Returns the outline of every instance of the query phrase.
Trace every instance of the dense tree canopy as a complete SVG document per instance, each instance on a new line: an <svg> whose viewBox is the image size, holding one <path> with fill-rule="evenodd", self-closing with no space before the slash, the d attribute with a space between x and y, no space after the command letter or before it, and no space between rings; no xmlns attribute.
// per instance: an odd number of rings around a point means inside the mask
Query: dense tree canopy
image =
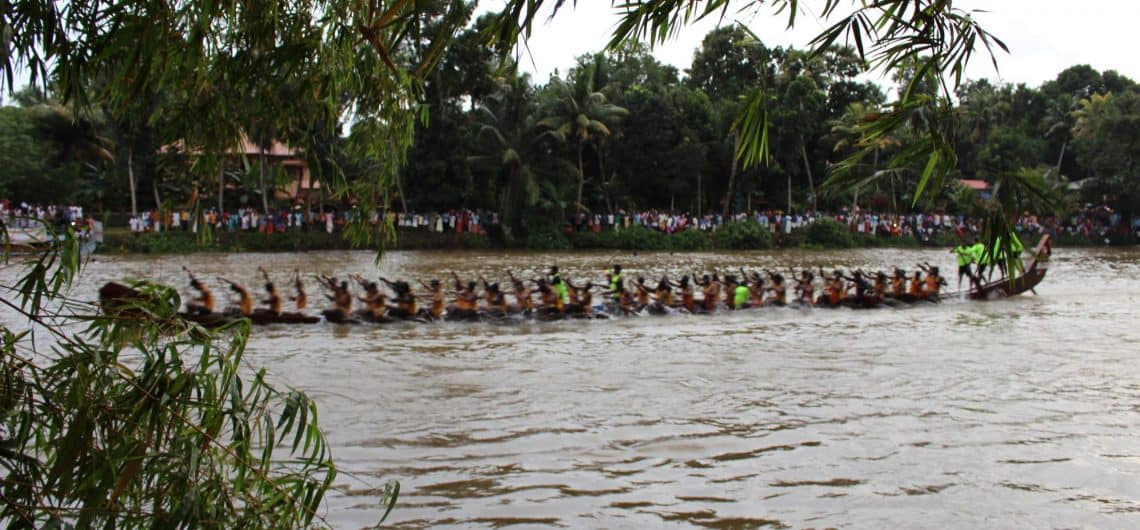
<svg viewBox="0 0 1140 530"><path fill-rule="evenodd" d="M440 52L438 68L424 79L422 119L414 122L408 162L397 169L396 189L377 198L398 198L394 207L419 211L468 207L500 211L510 219L514 234L527 231L526 219L543 223L561 218L579 205L588 211L641 208L672 208L695 213L760 207L799 210L853 205L921 209L954 204L952 179L921 203L915 203L927 160L889 161L925 139L921 123L929 123L935 109L911 109L910 125L887 134L871 134L866 128L900 102L886 97L876 85L857 79L862 70L858 53L852 48L828 48L816 53L790 48L769 48L738 25L711 30L683 73L658 62L645 46L630 42L610 51L584 56L543 85L535 86L480 37L495 21L486 15L455 34L456 45ZM950 176L991 181L1026 169L1083 182L1084 200L1135 212L1128 186L1133 181L1128 126L1137 84L1121 75L1078 64L1038 87L965 80L956 90L950 106L955 127L947 140L957 154ZM93 207L128 210L134 201L150 209L160 199L183 205L213 178L165 174L157 148L176 139L164 120L133 121L105 106L74 120L70 110L27 90L19 98L26 106L4 109L0 138L7 146L0 182L9 196L36 201L77 200ZM352 121L354 135L340 140L300 119L270 124L256 117L245 128L258 134L293 140L301 149L326 151L348 183L366 181L385 170L388 152L371 148L376 121ZM759 91L766 103L769 123L766 164L739 168L734 155L741 149L732 125ZM864 185L818 189L833 168L870 145L850 171ZM256 197L274 197L262 181L246 180ZM278 84L273 105L283 106L292 89ZM916 75L919 62L897 76L905 88ZM428 41L411 41L408 54L427 53ZM936 82L912 91L938 94ZM467 21L470 5L453 16ZM81 185L60 188L60 178ZM163 106L154 100L142 112ZM444 23L438 16L422 26Z"/></svg>

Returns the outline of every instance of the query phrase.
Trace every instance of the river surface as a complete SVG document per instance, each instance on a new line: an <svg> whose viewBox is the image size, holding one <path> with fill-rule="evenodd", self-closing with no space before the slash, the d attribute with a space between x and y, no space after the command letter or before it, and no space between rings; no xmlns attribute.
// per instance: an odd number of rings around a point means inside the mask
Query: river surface
<svg viewBox="0 0 1140 530"><path fill-rule="evenodd" d="M674 316L502 325L460 323L257 328L248 346L247 363L268 368L274 381L304 388L320 402L321 420L343 473L327 501L328 521L337 528L363 528L378 518L377 492L387 479L399 479L403 494L385 526L396 528L495 528L507 526L573 528L1138 528L1140 520L1140 250L1058 249L1038 294L991 302L950 301L942 304L870 311L773 309L706 316ZM387 278L428 279L456 271L465 279L480 274L505 283L504 268L530 275L557 263L569 278L601 281L608 262L622 263L629 277L755 267L815 266L878 269L930 261L952 275L952 255L935 250L862 250L837 253L785 251L731 254L583 254L391 252L378 267ZM106 279L147 278L187 286L179 267L185 263L208 279L223 274L257 287L257 265L278 271L282 285L289 270L377 276L371 253L331 253L100 257L88 266L78 290L92 292Z"/></svg>

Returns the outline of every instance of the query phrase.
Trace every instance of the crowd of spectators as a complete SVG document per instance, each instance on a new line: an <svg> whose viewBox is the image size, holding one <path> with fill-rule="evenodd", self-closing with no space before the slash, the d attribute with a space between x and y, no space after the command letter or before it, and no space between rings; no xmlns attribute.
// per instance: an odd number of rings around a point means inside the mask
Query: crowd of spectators
<svg viewBox="0 0 1140 530"><path fill-rule="evenodd" d="M1027 214L1016 219L1015 227L1019 230L1034 233L1049 233L1055 237L1059 235L1080 236L1100 239L1126 235L1131 231L1134 237L1140 240L1140 217L1134 217L1130 222L1117 212L1103 206L1097 207L1090 206L1070 215L1060 218L1054 216L1040 217L1036 215Z"/></svg>
<svg viewBox="0 0 1140 530"><path fill-rule="evenodd" d="M952 231L965 238L980 233L980 221L969 216L944 213L921 213L901 214L844 208L836 212L820 212L788 213L778 210L771 210L735 213L726 218L719 214L692 215L688 213L651 210L628 212L621 210L613 214L579 214L571 217L570 230L598 232L640 226L667 233L674 233L686 230L714 231L728 221L752 220L776 233L789 233L793 230L826 218L848 226L852 233L862 233L883 237L911 236L923 241L930 241L943 232ZM1055 237L1061 235L1106 237L1113 234L1124 235L1129 229L1140 232L1140 218L1134 219L1130 228L1120 215L1103 207L1087 207L1067 216L1040 216L1027 213L1014 219L1016 231L1029 235L1038 235L1048 233Z"/></svg>
<svg viewBox="0 0 1140 530"><path fill-rule="evenodd" d="M331 233L341 231L348 222L361 213L355 209L317 211L299 208L263 213L253 208L241 208L233 212L219 212L211 207L202 213L206 224L219 231L240 232L283 233L293 231L324 231ZM399 229L440 232L479 233L485 230L487 225L498 225L499 219L498 214L466 209L460 209L426 214L388 211L384 216L386 221ZM185 208L167 212L149 210L128 218L128 225L131 232L136 235L153 232L172 231L197 231L197 221L193 212ZM370 215L369 220L373 225L381 223L381 214L377 212Z"/></svg>
<svg viewBox="0 0 1140 530"><path fill-rule="evenodd" d="M851 211L844 209L833 213L816 212L788 213L778 210L771 210L736 213L726 217L718 213L697 216L686 212L674 212L655 210L628 212L621 210L613 214L579 214L571 218L570 230L599 232L639 226L667 233L674 233L686 230L716 231L726 222L752 220L775 233L787 233L826 218L848 225L852 232L872 234L884 237L907 235L926 240L942 230L977 231L976 222L966 217L941 214L893 214L865 211Z"/></svg>
<svg viewBox="0 0 1140 530"><path fill-rule="evenodd" d="M909 236L928 242L947 230L966 237L979 233L979 221L968 216L943 213L923 213L901 214L844 208L836 212L816 212L790 213L774 210L735 213L727 217L717 213L695 214L652 209L637 211L618 210L613 213L581 213L569 215L564 229L569 232L602 232L638 226L671 234L687 230L715 231L728 221L752 220L776 233L787 233L825 218L847 225L853 233L862 233L883 237ZM254 231L277 233L292 231L339 231L360 211L353 209L317 211L298 208L265 213L251 207L219 214L215 209L204 210L205 221L218 231ZM1103 207L1091 207L1063 217L1028 214L1015 218L1015 228L1021 233L1102 237L1140 229L1140 225L1129 226L1121 216ZM497 212L465 209L435 212L390 212L370 214L370 222L377 224L384 220L400 230L414 230L431 232L480 233L500 223ZM161 214L156 211L148 211L128 220L132 233L156 232L166 230L197 230L193 213L186 209ZM82 208L31 207L36 217L63 215L65 219L82 218Z"/></svg>
<svg viewBox="0 0 1140 530"><path fill-rule="evenodd" d="M26 202L15 204L6 199L0 199L0 216L5 222L8 227L25 228L37 226L41 223L61 227L73 223L77 225L89 223L90 217L84 215L84 207L75 205L50 205L30 204Z"/></svg>

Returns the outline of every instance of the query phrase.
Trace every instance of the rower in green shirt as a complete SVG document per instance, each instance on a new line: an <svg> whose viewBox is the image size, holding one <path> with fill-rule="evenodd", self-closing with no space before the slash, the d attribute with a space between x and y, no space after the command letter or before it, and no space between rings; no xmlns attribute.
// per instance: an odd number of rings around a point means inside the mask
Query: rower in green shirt
<svg viewBox="0 0 1140 530"><path fill-rule="evenodd" d="M1001 271L1002 277L1006 277L1008 273L1007 268L1007 258L1004 246L1004 241L1002 237L998 237L995 242L994 257L997 266ZM1021 270L1021 255L1024 249L1024 245L1016 233L1011 233L1010 249L1014 254L1012 262L1015 268Z"/></svg>
<svg viewBox="0 0 1140 530"><path fill-rule="evenodd" d="M563 305L570 303L569 296L569 291L566 284L561 277L557 266L552 266L550 273L551 277L549 282L556 295L561 301Z"/></svg>
<svg viewBox="0 0 1140 530"><path fill-rule="evenodd" d="M990 263L990 258L988 250L984 244L979 241L975 241L975 243L970 247L970 251L973 262L976 264L976 281L980 283L986 270Z"/></svg>
<svg viewBox="0 0 1140 530"><path fill-rule="evenodd" d="M614 265L612 271L609 275L609 292L615 302L621 297L621 293L623 289L622 278L622 269L621 265Z"/></svg>
<svg viewBox="0 0 1140 530"><path fill-rule="evenodd" d="M735 276L727 275L725 278L726 293L731 293L732 299L732 309L743 309L748 307L749 301L751 296L751 292L744 282L737 283Z"/></svg>
<svg viewBox="0 0 1140 530"><path fill-rule="evenodd" d="M963 238L958 246L954 248L951 252L955 254L958 267L958 289L960 289L963 276L973 279L970 266L975 260L974 255L972 251L973 245L967 245Z"/></svg>

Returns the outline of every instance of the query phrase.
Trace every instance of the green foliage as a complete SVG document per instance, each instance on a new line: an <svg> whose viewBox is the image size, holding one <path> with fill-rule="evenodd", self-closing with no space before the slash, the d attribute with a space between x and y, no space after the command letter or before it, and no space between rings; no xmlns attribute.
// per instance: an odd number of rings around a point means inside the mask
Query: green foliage
<svg viewBox="0 0 1140 530"><path fill-rule="evenodd" d="M642 226L634 226L617 231L608 232L616 242L616 248L630 250L640 250L657 251L669 249L669 235L659 231Z"/></svg>
<svg viewBox="0 0 1140 530"><path fill-rule="evenodd" d="M649 251L695 251L706 250L713 247L712 238L709 233L696 230L687 230L672 234L667 234L646 227L635 226L615 231L607 231L598 233L588 232L573 233L571 240L574 248Z"/></svg>
<svg viewBox="0 0 1140 530"><path fill-rule="evenodd" d="M11 529L57 527L98 528L298 528L324 524L318 512L337 473L312 400L299 390L277 388L266 381L264 369L250 373L242 358L251 326L244 320L212 333L177 317L181 301L176 289L143 283L104 299L101 306L70 300L61 293L79 268L72 237L32 264L16 289L19 301L4 299L3 304L23 317L20 328L0 327L0 432L4 433L0 482L0 519ZM394 482L385 489L383 503L390 507L399 491Z"/></svg>
<svg viewBox="0 0 1140 530"><path fill-rule="evenodd" d="M772 237L768 229L756 222L751 220L733 221L724 224L713 233L712 240L714 247L720 249L743 250L767 249L772 247Z"/></svg>
<svg viewBox="0 0 1140 530"><path fill-rule="evenodd" d="M703 38L700 48L695 52L686 82L690 87L700 89L712 100L736 100L775 76L775 70L770 51L763 43L755 39L741 25L725 25L711 31Z"/></svg>
<svg viewBox="0 0 1140 530"><path fill-rule="evenodd" d="M712 248L712 242L708 233L698 230L689 229L670 235L668 240L670 249L676 251L702 251Z"/></svg>
<svg viewBox="0 0 1140 530"><path fill-rule="evenodd" d="M31 190L22 189L24 184L35 184L37 179L30 177L44 174L43 160L48 157L40 148L34 136L34 125L29 114L23 109L12 107L0 107L0 194L9 197L17 197L31 201L38 201L44 198L42 194ZM57 193L59 188L55 188L47 186L53 193Z"/></svg>
<svg viewBox="0 0 1140 530"><path fill-rule="evenodd" d="M872 234L862 233L852 234L854 246L862 248L877 248L881 247L898 248L915 248L919 246L919 242L914 236L902 236L880 237Z"/></svg>
<svg viewBox="0 0 1140 530"><path fill-rule="evenodd" d="M961 242L961 240L955 230L943 230L938 232L937 232L934 238L934 246L945 248L950 248L958 246ZM970 237L966 237L967 241Z"/></svg>
<svg viewBox="0 0 1140 530"><path fill-rule="evenodd" d="M205 251L221 250L221 246L215 242L207 243L200 243L197 239L195 234L187 232L164 232L155 234L144 234L137 237L133 236L128 233L105 233L104 242L97 250L101 253L113 253L117 252L136 253L171 254Z"/></svg>
<svg viewBox="0 0 1140 530"><path fill-rule="evenodd" d="M6 197L39 204L63 203L79 200L88 205L99 202L106 182L102 181L104 167L110 156L106 149L106 139L99 136L96 124L90 120L76 117L66 109L57 105L37 104L30 107L0 107L0 194Z"/></svg>
<svg viewBox="0 0 1140 530"><path fill-rule="evenodd" d="M608 206L608 188L605 184L607 177L602 161L603 144L612 134L612 129L629 114L628 110L609 101L607 95L597 85L599 64L591 63L572 71L572 78L568 80L553 78L544 91L540 108L542 118L536 123L536 127L543 132L542 136L551 139L558 145L573 147L578 171L578 184L575 202L575 211L585 210L583 198L586 175L584 156L587 145L597 153L597 171Z"/></svg>
<svg viewBox="0 0 1140 530"><path fill-rule="evenodd" d="M572 248L570 241L559 230L552 226L547 226L531 230L527 235L526 248L532 250L552 251L563 250L568 250Z"/></svg>
<svg viewBox="0 0 1140 530"><path fill-rule="evenodd" d="M1140 92L1130 90L1121 94L1107 93L1103 95L1094 94L1079 102L1073 131L1075 148L1079 162L1088 171L1087 176L1092 179L1082 190L1089 202L1100 202L1111 195L1116 206L1127 217L1140 211Z"/></svg>
<svg viewBox="0 0 1140 530"><path fill-rule="evenodd" d="M852 236L849 227L831 219L824 218L816 221L805 228L803 243L829 249L851 248L856 244Z"/></svg>
<svg viewBox="0 0 1140 530"><path fill-rule="evenodd" d="M612 232L602 232L596 233L589 231L583 232L576 232L571 235L569 239L572 246L576 249L611 249L618 248L616 242L616 238L610 236Z"/></svg>
<svg viewBox="0 0 1140 530"><path fill-rule="evenodd" d="M642 226L632 226L632 227L595 233L587 231L572 234L571 241L574 248L652 251L658 251L674 249L673 244L674 236L665 234Z"/></svg>
<svg viewBox="0 0 1140 530"><path fill-rule="evenodd" d="M496 245L487 233L471 234L462 234L451 232L440 233L421 231L406 231L399 233L395 243L388 248L399 250L442 250L465 249L480 250L492 248Z"/></svg>

